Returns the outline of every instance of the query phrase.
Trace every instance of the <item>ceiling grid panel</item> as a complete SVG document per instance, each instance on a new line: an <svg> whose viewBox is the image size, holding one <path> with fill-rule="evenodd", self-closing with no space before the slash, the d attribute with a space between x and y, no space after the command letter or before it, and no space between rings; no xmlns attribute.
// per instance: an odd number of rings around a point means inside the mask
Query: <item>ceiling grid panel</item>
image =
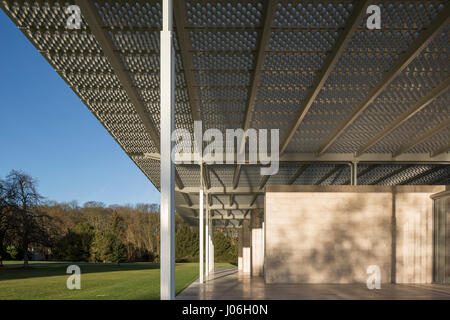
<svg viewBox="0 0 450 320"><path fill-rule="evenodd" d="M441 34L437 36L423 52L410 63L405 69L386 89L364 112L335 143L329 150L331 152L354 152L368 140L376 135L380 130L386 127L409 109L434 89L441 87L442 89L438 90L438 98L450 87L449 76L448 61L450 37L450 25L448 25ZM425 106L422 115L425 113L429 115L428 119L434 115L441 121L443 117L448 116L448 109L446 115L443 115L444 110L439 111L432 107L432 103ZM417 125L413 116L406 121L410 123L410 127L423 128ZM398 141L394 135L390 135L391 141ZM391 152L385 148L381 152ZM375 147L371 150L377 152ZM433 100L437 97L433 96ZM446 97L448 102L448 95ZM428 150L424 152L432 151Z"/></svg>
<svg viewBox="0 0 450 320"><path fill-rule="evenodd" d="M350 183L350 166L343 161L323 162L314 153L318 151L331 159L367 157L376 162L358 164L358 184L400 185L445 184L450 183L449 148L450 135L449 110L450 92L446 89L449 77L450 24L443 17L449 1L437 0L398 1L382 0L365 2L345 0L304 1L295 0L186 0L184 9L175 14L176 104L175 127L193 131L193 120L203 120L203 129L216 128L222 131L239 128L280 129L280 142L287 159L299 160L280 162L279 172L272 176L260 176L261 165L208 164L207 183L213 188L225 188L218 194L210 194L215 210L216 223L239 227L242 218L248 219L250 210L264 207L264 185L341 185ZM160 115L159 34L161 27L161 1L99 0L92 2L99 17L100 29L111 41L111 51L105 49L83 15L80 30L68 30L65 26L67 1L49 1L0 0L1 7L78 96L146 176L159 189L160 175L158 152ZM176 197L177 211L190 223L197 223L198 196L191 191L200 187L199 165L177 165L177 188ZM366 30L364 8L367 3L379 5L382 11L382 30ZM358 104L364 107L349 119ZM386 162L389 155L403 154ZM136 110L136 99L143 110ZM137 93L130 99L130 89ZM406 61L397 68L399 59ZM183 21L178 30L180 15ZM117 74L117 60L121 66ZM155 132L149 132L149 123ZM349 23L354 16L357 22Z"/></svg>
<svg viewBox="0 0 450 320"><path fill-rule="evenodd" d="M356 33L352 42L343 58L347 58L353 49L364 55L359 57L361 61L366 61L360 66L354 64L351 66L364 68L371 73L378 70L379 76L375 85L365 85L359 82L357 86L363 85L357 91L361 96L356 97L357 105L350 104L340 108L343 117L333 121L324 137L324 142L317 151L320 155L325 153L336 141L354 122L386 89L405 69L430 43L448 25L450 6L444 2L430 3L426 12L429 16L428 19L423 19L423 23L417 24L423 29L411 31L408 27L409 21L404 12L412 11L408 16L412 16L419 9L412 4L406 6L400 2L379 3L381 9L388 13L387 16L391 17L380 30L366 30L364 26ZM376 53L372 53L374 48Z"/></svg>

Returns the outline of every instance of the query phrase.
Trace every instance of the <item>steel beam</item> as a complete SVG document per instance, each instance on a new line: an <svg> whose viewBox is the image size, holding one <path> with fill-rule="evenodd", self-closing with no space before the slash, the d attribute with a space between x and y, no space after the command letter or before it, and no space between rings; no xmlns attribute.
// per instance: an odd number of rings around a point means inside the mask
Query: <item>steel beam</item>
<svg viewBox="0 0 450 320"><path fill-rule="evenodd" d="M257 47L258 47L255 65L251 75L250 86L246 109L244 118L243 127L245 133L250 127L254 108L265 59L265 51L268 47L271 33L271 29L270 29L275 12L276 0L266 0L264 3L264 17L263 15L264 25L261 34L257 41ZM236 188L238 184L241 171L241 165L237 164L234 171L233 178L233 187ZM241 142L241 149L236 151L242 152L245 148L246 140L245 142L246 136L243 136L244 141Z"/></svg>
<svg viewBox="0 0 450 320"><path fill-rule="evenodd" d="M320 155L313 153L294 153L285 153L279 157L279 162L315 163L333 163L346 164L353 161L371 163L397 163L401 162L422 163L427 163L450 162L450 156L446 154L437 154L431 157L429 153L413 153L403 154L394 158L392 153L365 153L359 156L352 153L327 153ZM195 154L191 153L183 156L183 158L175 158L175 164L186 164L185 159L191 159L191 164L196 164L198 162L194 162ZM130 155L139 159L139 157L153 159L159 161L161 157L156 153L151 153L139 154L135 153ZM234 156L235 159L233 163L226 163L226 158L224 153L222 164L236 165L236 153ZM254 164L251 164L247 162L242 165L260 165L258 157L258 163Z"/></svg>
<svg viewBox="0 0 450 320"><path fill-rule="evenodd" d="M393 157L397 157L425 141L442 130L450 126L450 118L445 121L440 123L420 136L415 139L409 143L404 145L398 149L398 150L393 153Z"/></svg>
<svg viewBox="0 0 450 320"><path fill-rule="evenodd" d="M219 204L214 204L210 206L211 211L212 210L246 210L261 209L263 208L256 205L245 205L233 204L232 206ZM183 205L176 206L180 208L185 208L197 210L198 210L200 206L195 204L191 206Z"/></svg>
<svg viewBox="0 0 450 320"><path fill-rule="evenodd" d="M204 283L204 222L203 197L203 193L202 186L199 191L199 204L198 208L199 210L199 281L200 283ZM189 207L192 208L192 205Z"/></svg>
<svg viewBox="0 0 450 320"><path fill-rule="evenodd" d="M280 154L283 154L298 128L304 119L306 115L320 91L323 87L328 77L334 68L339 59L343 54L347 45L360 24L366 12L366 8L369 2L368 0L358 1L355 6L346 24L345 28L340 34L333 49L327 56L309 91L307 95L300 105L298 113L295 120L291 125L286 136L281 145Z"/></svg>
<svg viewBox="0 0 450 320"><path fill-rule="evenodd" d="M437 87L433 89L424 97L415 103L411 108L400 115L397 119L392 122L383 130L370 140L356 152L356 156L358 156L365 152L374 145L376 144L393 131L427 106L439 96L445 92L449 88L450 84L450 78L445 80L442 84Z"/></svg>
<svg viewBox="0 0 450 320"><path fill-rule="evenodd" d="M259 194L255 194L250 202L250 206L253 206Z"/></svg>
<svg viewBox="0 0 450 320"><path fill-rule="evenodd" d="M271 176L267 175L263 176L262 176L260 181L258 185L258 190L262 190L268 181Z"/></svg>
<svg viewBox="0 0 450 320"><path fill-rule="evenodd" d="M161 195L160 206L160 243L160 296L161 300L175 300L175 206L174 202L175 186L175 166L171 155L173 147L173 142L171 138L174 129L175 109L175 65L172 28L172 0L163 0L163 28L160 34L161 57L160 76L161 107L160 105L161 119L160 125L161 130L160 153L161 151L160 172Z"/></svg>
<svg viewBox="0 0 450 320"><path fill-rule="evenodd" d="M84 0L75 0L76 4L80 7L82 13L92 33L95 37L108 61L115 73L139 116L157 149L160 150L160 141L158 132L153 124L151 119L136 89L133 84L128 72L125 68L120 57L115 50L115 47L110 36L109 35L107 29L103 28L102 20L96 9L94 1Z"/></svg>
<svg viewBox="0 0 450 320"><path fill-rule="evenodd" d="M203 163L202 166L202 171L203 183L205 188L208 189L211 187L210 182L209 175L209 171L207 169L206 164Z"/></svg>
<svg viewBox="0 0 450 320"><path fill-rule="evenodd" d="M181 178L176 170L175 171L175 182L177 187L175 191L178 189L184 189L184 185ZM182 195L185 201L188 205L192 205L192 202L189 196L185 193L182 194Z"/></svg>
<svg viewBox="0 0 450 320"><path fill-rule="evenodd" d="M223 222L220 222L217 220L214 221L214 225L215 227L224 228L231 228L229 229L237 228L241 228L242 226L242 220L235 220L235 223L231 223L231 224L228 222L232 220L227 220Z"/></svg>
<svg viewBox="0 0 450 320"><path fill-rule="evenodd" d="M446 154L441 154L431 158L429 153L413 153L403 154L395 157L390 153L366 153L359 156L349 153L327 153L320 155L309 153L286 153L280 157L280 162L293 162L316 163L336 163L345 164L350 162L367 163L415 163L419 164L432 163L450 163L450 156Z"/></svg>
<svg viewBox="0 0 450 320"><path fill-rule="evenodd" d="M87 0L76 0L76 3L81 9L83 16L86 20L93 35L94 35L110 65L134 107L153 143L158 151L158 159L159 161L160 143L160 138L157 130L153 123L139 94L131 79L128 71L123 64L119 54L116 50L108 31L101 22L102 20L97 11L94 2ZM188 204L192 201L187 197L184 198ZM113 137L115 137L111 130L108 130Z"/></svg>
<svg viewBox="0 0 450 320"><path fill-rule="evenodd" d="M194 121L201 121L201 114L197 87L194 75L192 71L194 68L193 60L191 52L192 52L191 41L187 32L186 33L187 21L187 10L185 1L180 1L174 8L174 14L180 52L181 57L184 68L184 74L186 82L191 110L192 117ZM203 167L204 172L203 176L205 180L204 184L206 188L209 188L209 180L208 169L205 164Z"/></svg>
<svg viewBox="0 0 450 320"><path fill-rule="evenodd" d="M180 53L182 61L184 68L184 72L189 98L191 109L192 116L194 121L201 121L201 117L200 108L198 103L199 99L197 89L195 88L196 82L192 71L190 71L194 69L192 54L189 52L192 51L191 42L188 33L186 32L187 20L187 10L185 1L180 1L174 8L174 15L178 42L180 49Z"/></svg>
<svg viewBox="0 0 450 320"><path fill-rule="evenodd" d="M262 191L264 187L268 181L270 177L269 175L264 175L266 176L262 176L257 189L254 193L254 195L251 201L250 202L250 206L254 205L255 202L259 194L265 194Z"/></svg>
<svg viewBox="0 0 450 320"><path fill-rule="evenodd" d="M319 150L318 153L323 154L349 127L375 100L391 83L429 44L436 35L440 33L450 20L450 8L448 4L446 6L431 23L426 30L422 31L419 36L406 51L401 54L392 67L380 80L375 87L370 90L368 95L356 106L350 115L333 133Z"/></svg>
<svg viewBox="0 0 450 320"><path fill-rule="evenodd" d="M307 164L302 164L296 172L291 178L288 182L288 185L292 185L308 168L311 165Z"/></svg>
<svg viewBox="0 0 450 320"><path fill-rule="evenodd" d="M207 194L207 203L209 207L212 203L212 195L208 193Z"/></svg>
<svg viewBox="0 0 450 320"><path fill-rule="evenodd" d="M339 165L335 165L335 167L328 172L321 178L314 184L316 185L320 185L322 183L337 172L342 167Z"/></svg>
<svg viewBox="0 0 450 320"><path fill-rule="evenodd" d="M241 164L237 164L234 171L232 183L233 189L236 189L238 185L241 171ZM233 201L233 195L230 195L230 205L232 205Z"/></svg>
<svg viewBox="0 0 450 320"><path fill-rule="evenodd" d="M442 154L445 153L447 153L450 149L450 143L446 144L448 145L445 145L442 147L432 152L431 155L432 158Z"/></svg>
<svg viewBox="0 0 450 320"><path fill-rule="evenodd" d="M263 29L259 38L257 46L258 47L256 60L254 69L251 78L251 84L249 96L248 98L243 127L244 132L250 128L251 121L259 85L262 73L264 67L265 55L266 55L265 51L268 47L269 42L271 33L271 27L273 19L275 14L277 1L273 0L266 0L264 4L264 24Z"/></svg>
<svg viewBox="0 0 450 320"><path fill-rule="evenodd" d="M234 215L229 216L225 216L221 217L222 216L217 216L211 217L212 222L213 221L222 220L248 220L251 218L249 217L245 217L242 215Z"/></svg>
<svg viewBox="0 0 450 320"><path fill-rule="evenodd" d="M240 176L241 168L241 164L237 164L234 171L232 183L234 189L235 188L238 186Z"/></svg>

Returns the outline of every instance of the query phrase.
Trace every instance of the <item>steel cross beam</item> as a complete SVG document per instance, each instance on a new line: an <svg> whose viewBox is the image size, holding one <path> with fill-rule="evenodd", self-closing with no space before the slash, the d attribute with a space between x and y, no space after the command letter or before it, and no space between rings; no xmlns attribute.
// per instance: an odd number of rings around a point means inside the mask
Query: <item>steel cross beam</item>
<svg viewBox="0 0 450 320"><path fill-rule="evenodd" d="M440 95L445 92L449 88L450 84L450 77L437 87L433 89L424 97L415 103L411 108L400 115L397 119L392 122L383 130L370 140L356 152L356 156L359 156L381 140L386 136L408 120L427 106L433 101Z"/></svg>
<svg viewBox="0 0 450 320"><path fill-rule="evenodd" d="M263 208L256 205L245 205L233 204L232 206L219 204L214 204L210 206L210 209L215 210L246 210L261 209ZM178 205L179 208L187 208L197 210L199 209L199 204L195 204L190 206L184 205Z"/></svg>
<svg viewBox="0 0 450 320"><path fill-rule="evenodd" d="M241 169L241 164L237 164L234 171L233 175L233 179L232 182L233 188L236 188L239 182L240 175Z"/></svg>
<svg viewBox="0 0 450 320"><path fill-rule="evenodd" d="M403 154L394 158L392 153L365 153L359 156L356 156L352 153L325 153L321 155L317 155L316 153L306 153L286 152L279 158L279 162L290 163L288 162L305 163L333 163L346 164L350 162L367 163L391 163L408 162L420 164L421 163L434 163L443 162L450 163L450 155L440 153L432 156L428 153L412 153ZM130 156L147 158L159 161L161 157L156 153L128 153ZM192 159L190 163L194 164L195 155L194 153L186 155L181 159L175 158L175 164L182 164L186 159L185 157ZM234 165L237 163L237 159L236 155L234 156L235 160L228 164L224 153L222 162L216 164ZM259 165L258 163L254 164L250 163L247 162L241 165Z"/></svg>
<svg viewBox="0 0 450 320"><path fill-rule="evenodd" d="M297 171L294 175L289 181L288 184L290 185L294 183L298 178L309 166L309 164L303 164ZM262 177L258 187L259 190L262 190L266 184L270 177L270 176L267 175ZM255 192L255 193L250 203L250 206L252 206L255 202L259 194Z"/></svg>
<svg viewBox="0 0 450 320"><path fill-rule="evenodd" d="M221 217L215 216L217 217L212 217L211 220L216 220L214 221L221 220L247 220L250 218L244 218L244 217L240 215L238 216L233 216Z"/></svg>
<svg viewBox="0 0 450 320"><path fill-rule="evenodd" d="M76 4L79 6L84 17L87 21L88 26L95 37L107 59L119 80L145 127L157 149L160 150L159 135L137 91L127 71L124 66L120 57L115 50L115 47L112 40L107 31L103 26L101 17L98 13L94 1L82 0L75 0Z"/></svg>
<svg viewBox="0 0 450 320"><path fill-rule="evenodd" d="M308 168L311 165L307 164L303 164L303 165L299 167L299 168L296 172L291 178L288 182L288 185L292 185Z"/></svg>
<svg viewBox="0 0 450 320"><path fill-rule="evenodd" d="M87 21L88 26L93 34L116 75L134 107L145 128L157 150L160 152L160 138L158 132L153 123L138 92L134 86L128 72L125 68L120 57L117 53L111 38L108 33L107 29L103 28L102 20L96 9L94 2L86 0L76 0L76 3L80 8L84 17ZM191 203L190 198L187 203Z"/></svg>
<svg viewBox="0 0 450 320"><path fill-rule="evenodd" d="M402 167L380 178L369 184L370 185L376 185L383 181L396 175L413 166L411 165L403 165Z"/></svg>
<svg viewBox="0 0 450 320"><path fill-rule="evenodd" d="M264 175L266 176L262 176L259 184L257 189L259 189L253 193L255 194L250 202L250 206L252 206L255 202L257 198L260 193L259 191L263 191L262 190L268 181L270 177L269 175ZM245 216L247 214L246 212Z"/></svg>
<svg viewBox="0 0 450 320"><path fill-rule="evenodd" d="M339 36L333 49L327 56L321 69L315 78L314 82L306 97L302 102L295 120L291 125L285 138L281 145L280 154L283 154L293 137L296 131L304 119L306 115L320 91L323 87L328 77L343 54L347 45L360 24L362 19L366 13L366 9L369 2L368 0L358 1L349 18L344 29Z"/></svg>
<svg viewBox="0 0 450 320"><path fill-rule="evenodd" d="M175 171L175 182L177 186L177 189L184 189L185 187L181 179L181 178L176 170ZM185 201L189 206L192 205L192 201L187 193L182 193L182 197L183 197Z"/></svg>
<svg viewBox="0 0 450 320"><path fill-rule="evenodd" d="M271 33L271 27L275 12L277 0L266 0L264 3L264 25L260 36L257 42L257 53L255 65L251 77L251 83L243 125L243 129L245 133L249 129L252 118L258 90L264 66L266 51L268 47ZM241 170L241 165L237 164L233 176L233 187L236 188L238 184ZM241 143L242 148L245 148L245 134L243 140Z"/></svg>
<svg viewBox="0 0 450 320"><path fill-rule="evenodd" d="M240 175L241 171L241 164L237 164L235 168L233 176L232 185L233 189L236 189L239 182ZM232 204L234 200L234 196L232 195L230 195L230 205Z"/></svg>
<svg viewBox="0 0 450 320"><path fill-rule="evenodd" d="M335 165L335 167L328 172L321 178L315 183L313 184L316 185L320 185L322 183L338 171L341 167L340 165Z"/></svg>
<svg viewBox="0 0 450 320"><path fill-rule="evenodd" d="M429 44L436 35L441 32L443 28L447 25L450 20L450 8L448 4L446 6L431 23L426 30L421 32L419 36L407 50L401 54L392 67L380 80L375 87L370 90L368 95L355 107L350 115L332 134L318 152L319 155L324 153L347 129L376 99L391 83Z"/></svg>
<svg viewBox="0 0 450 320"><path fill-rule="evenodd" d="M393 157L397 157L402 154L413 148L426 140L447 127L450 126L450 118L445 121L440 123L420 136L409 143L404 145L398 149L398 150L393 153Z"/></svg>
<svg viewBox="0 0 450 320"><path fill-rule="evenodd" d="M177 32L181 58L184 68L184 74L187 86L188 93L193 121L201 121L201 114L197 86L193 72L194 68L193 60L191 52L192 52L191 42L188 34L186 30L188 24L186 16L187 12L186 3L185 1L180 1L174 7L174 14ZM203 173L204 183L205 187L209 188L209 176L207 167L204 163L203 168L204 172Z"/></svg>
<svg viewBox="0 0 450 320"><path fill-rule="evenodd" d="M180 49L180 53L182 61L184 68L184 74L186 81L193 121L200 121L201 117L200 108L198 102L199 101L197 88L195 88L196 82L192 71L194 67L192 55L188 52L192 51L191 44L188 33L185 30L188 23L186 17L187 12L185 0L177 3L174 7L174 15L176 27L177 38Z"/></svg>
<svg viewBox="0 0 450 320"><path fill-rule="evenodd" d="M431 157L434 157L440 155L449 151L450 149L450 143L447 144L440 148L436 150L431 153Z"/></svg>
<svg viewBox="0 0 450 320"><path fill-rule="evenodd" d="M264 24L263 29L257 43L257 54L255 66L253 72L251 76L251 83L250 92L248 98L243 127L244 132L249 129L255 104L259 84L261 80L262 72L264 68L265 55L266 55L265 51L268 47L271 33L271 27L273 19L275 14L276 8L276 3L279 1L273 0L266 0L264 4Z"/></svg>

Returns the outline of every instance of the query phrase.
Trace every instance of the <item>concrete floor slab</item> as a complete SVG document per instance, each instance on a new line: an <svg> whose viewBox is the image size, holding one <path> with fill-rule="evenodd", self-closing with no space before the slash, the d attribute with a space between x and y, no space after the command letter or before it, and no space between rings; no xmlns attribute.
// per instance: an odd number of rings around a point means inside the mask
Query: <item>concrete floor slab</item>
<svg viewBox="0 0 450 320"><path fill-rule="evenodd" d="M368 290L365 284L265 284L263 277L252 277L243 275L238 272L237 268L219 268L210 276L206 283L200 285L198 280L193 283L175 298L179 300L257 300L261 299L274 300L361 300L373 299L396 300L428 300L432 299L443 300L450 300L450 285L426 284L421 285L399 284L382 284L381 289L377 290Z"/></svg>

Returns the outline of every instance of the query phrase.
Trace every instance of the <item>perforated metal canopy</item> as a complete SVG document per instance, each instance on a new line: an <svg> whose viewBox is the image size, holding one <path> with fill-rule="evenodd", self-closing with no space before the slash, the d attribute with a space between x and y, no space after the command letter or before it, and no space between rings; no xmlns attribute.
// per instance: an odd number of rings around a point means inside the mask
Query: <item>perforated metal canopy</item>
<svg viewBox="0 0 450 320"><path fill-rule="evenodd" d="M280 170L275 176L261 176L259 164L213 164L204 167L204 186L216 226L239 226L252 209L263 208L265 185L311 184L342 185L351 183L351 163L357 163L357 180L360 185L448 184L450 180L449 54L450 50L450 11L448 1L283 1L187 1L174 2L176 77L176 105L175 126L193 132L194 120L201 120L205 129L280 129ZM159 88L159 33L161 29L161 4L157 1L75 1L82 13L81 29L67 30L65 9L74 3L63 1L20 1L0 0L2 8L92 112L147 177L159 188L160 175L159 152L160 93ZM200 177L199 165L182 163L176 167L176 209L189 223L196 223ZM366 27L366 7L374 3L381 8L381 30L371 30Z"/></svg>

